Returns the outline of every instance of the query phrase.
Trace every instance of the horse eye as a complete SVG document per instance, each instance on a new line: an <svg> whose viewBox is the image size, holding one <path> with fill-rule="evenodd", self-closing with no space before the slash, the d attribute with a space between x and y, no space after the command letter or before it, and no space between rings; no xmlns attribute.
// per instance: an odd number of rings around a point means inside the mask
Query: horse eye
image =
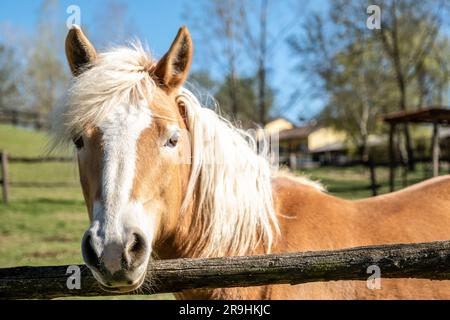
<svg viewBox="0 0 450 320"><path fill-rule="evenodd" d="M80 150L84 145L83 139L80 135L80 137L76 138L73 139L73 141L77 149Z"/></svg>
<svg viewBox="0 0 450 320"><path fill-rule="evenodd" d="M173 134L171 138L168 140L167 141L164 146L167 147L173 148L174 147L177 145L179 139L179 135L180 134L176 133L174 134Z"/></svg>

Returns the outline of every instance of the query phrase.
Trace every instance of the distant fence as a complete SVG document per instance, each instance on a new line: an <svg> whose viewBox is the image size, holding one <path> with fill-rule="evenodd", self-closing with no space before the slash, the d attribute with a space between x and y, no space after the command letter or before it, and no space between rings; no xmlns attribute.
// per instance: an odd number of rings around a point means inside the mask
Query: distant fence
<svg viewBox="0 0 450 320"><path fill-rule="evenodd" d="M9 109L0 109L0 123L6 124L10 124L16 126L20 126L29 127L37 129L48 129L49 125L47 117L43 114L38 112L26 111L21 111Z"/></svg>
<svg viewBox="0 0 450 320"><path fill-rule="evenodd" d="M334 165L326 164L320 166L324 168L330 168L336 167L341 168L357 166L361 166L366 167L369 171L369 184L360 186L354 186L350 187L346 186L340 187L335 187L328 189L329 192L336 193L357 191L370 190L373 196L377 196L379 194L378 190L384 186L389 186L389 184L380 184L377 179L376 168L394 166L398 168L403 168L401 175L401 183L404 188L408 186L408 172L409 170L405 161L397 160L393 163L388 161L375 161L371 158L365 161L361 160L353 160ZM430 169L424 171L423 181L432 177L431 161L431 157L417 157L414 162L418 163L430 165ZM439 162L440 164L447 163L449 172L450 174L450 159L442 158Z"/></svg>
<svg viewBox="0 0 450 320"><path fill-rule="evenodd" d="M8 203L10 195L10 187L33 187L46 188L57 187L72 186L75 185L67 182L18 182L10 181L9 176L9 163L18 163L31 164L51 162L73 162L73 158L69 157L34 157L36 158L28 157L9 157L6 151L2 150L0 153L0 157L1 175L0 184L2 191L2 199L4 203Z"/></svg>
<svg viewBox="0 0 450 320"><path fill-rule="evenodd" d="M167 293L190 289L258 286L272 284L296 284L344 280L367 280L375 275L372 269L375 265L380 271L379 278L410 278L440 280L450 280L450 241L407 244L394 244L325 251L308 252L201 259L152 260L149 271L152 279L152 286L145 286L140 290L141 294ZM47 299L71 296L90 296L113 295L102 290L87 267L83 265L71 265L73 266L17 267L0 269L0 299ZM79 287L68 286L75 273L80 281Z"/></svg>
<svg viewBox="0 0 450 320"><path fill-rule="evenodd" d="M7 203L9 199L9 187L39 187L46 188L57 187L72 186L74 185L66 182L11 182L8 178L8 163L19 163L32 164L50 162L72 162L74 158L68 157L9 157L5 151L0 150L1 171L0 182L0 186L2 189L2 196L3 202ZM379 194L378 190L383 186L377 181L376 167L386 166L390 163L379 162L375 162L370 157L368 161L355 160L336 166L338 167L365 166L369 171L369 183L366 185L335 187L328 189L329 192L336 193L370 190L373 197ZM407 187L407 169L404 162L398 161L394 165L405 168L402 174L403 187ZM417 163L425 163L429 162L429 158L423 157L415 159ZM442 159L441 162L450 162L450 159ZM425 179L430 178L427 176L422 177ZM328 167L326 164L324 167Z"/></svg>
<svg viewBox="0 0 450 320"><path fill-rule="evenodd" d="M370 190L373 196L377 196L379 192L378 193L378 189L382 187L377 181L376 169L376 165L374 160L370 158L365 161L360 160L351 162L351 166L356 166L361 165L367 167L369 170L369 185L350 187L346 187L332 188L327 191L332 192L338 193L341 192L348 192L366 190Z"/></svg>

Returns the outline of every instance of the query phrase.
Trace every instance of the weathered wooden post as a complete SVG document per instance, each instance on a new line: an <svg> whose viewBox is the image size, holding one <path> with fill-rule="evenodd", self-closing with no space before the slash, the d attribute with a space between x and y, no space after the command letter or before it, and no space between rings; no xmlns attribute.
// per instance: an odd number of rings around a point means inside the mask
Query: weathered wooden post
<svg viewBox="0 0 450 320"><path fill-rule="evenodd" d="M370 176L371 184L372 196L377 196L378 194L377 190L378 188L377 182L376 179L375 164L373 158L370 156L369 155L368 162L368 163L370 171Z"/></svg>
<svg viewBox="0 0 450 320"><path fill-rule="evenodd" d="M2 185L2 195L3 201L6 205L9 201L8 192L8 159L6 151L2 150L3 151L0 151L1 164L2 180L1 179Z"/></svg>
<svg viewBox="0 0 450 320"><path fill-rule="evenodd" d="M435 177L439 175L439 155L440 151L439 142L439 124L435 122L433 125L432 149L432 153L433 173L433 177Z"/></svg>
<svg viewBox="0 0 450 320"><path fill-rule="evenodd" d="M390 123L389 144L389 155L390 165L389 178L390 192L394 192L395 172L395 166L396 166L394 138L395 130L396 127L394 122Z"/></svg>
<svg viewBox="0 0 450 320"><path fill-rule="evenodd" d="M12 110L11 112L12 120L12 124L16 126L17 125L19 124L19 115L17 110Z"/></svg>

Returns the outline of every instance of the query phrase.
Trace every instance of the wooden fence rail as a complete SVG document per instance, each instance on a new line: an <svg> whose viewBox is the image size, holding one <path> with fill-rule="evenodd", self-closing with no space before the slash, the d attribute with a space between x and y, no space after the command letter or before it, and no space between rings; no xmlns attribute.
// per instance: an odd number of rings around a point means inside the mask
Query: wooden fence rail
<svg viewBox="0 0 450 320"><path fill-rule="evenodd" d="M22 111L11 109L0 109L0 123L6 124L10 124L15 126L19 126L32 127L36 129L48 129L49 127L48 117L42 113L30 111Z"/></svg>
<svg viewBox="0 0 450 320"><path fill-rule="evenodd" d="M34 163L53 162L74 162L74 158L72 157L9 157L8 160L11 163Z"/></svg>
<svg viewBox="0 0 450 320"><path fill-rule="evenodd" d="M153 260L149 274L152 278L152 287L146 286L139 293L147 294L177 292L186 289L203 288L244 287L271 284L299 284L311 282L343 280L367 280L370 275L367 267L375 265L381 269L381 278L413 278L439 280L450 280L450 241L442 241L427 243L383 245L379 246L361 247L340 250L282 254L204 259ZM0 269L0 299L45 299L72 296L98 296L115 295L101 290L85 265L79 265L81 289L69 289L66 283L71 282L69 277L75 275L68 266L22 267Z"/></svg>
<svg viewBox="0 0 450 320"><path fill-rule="evenodd" d="M10 186L15 187L27 188L34 187L40 188L63 187L69 187L78 186L80 183L62 182L12 182L9 180L8 169L9 163L20 163L31 164L51 162L72 162L75 160L71 157L14 157L8 156L7 152L3 150L0 150L0 164L1 170L0 183L0 187L2 190L2 196L3 202L7 204L9 201L9 190Z"/></svg>

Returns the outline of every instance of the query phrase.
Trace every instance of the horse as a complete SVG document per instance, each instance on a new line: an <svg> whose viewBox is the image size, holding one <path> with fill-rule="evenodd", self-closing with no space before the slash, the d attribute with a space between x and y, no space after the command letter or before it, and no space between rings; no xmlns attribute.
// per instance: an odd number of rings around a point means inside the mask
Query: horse
<svg viewBox="0 0 450 320"><path fill-rule="evenodd" d="M450 239L450 176L441 176L390 194L354 201L341 199L327 193L319 183L273 168L264 153L255 151L256 138L226 120L211 109L203 106L185 84L193 57L193 41L186 26L180 29L169 49L158 61L139 42L98 53L80 28L74 25L68 32L65 44L67 60L73 76L64 104L55 114L53 130L56 145L73 144L76 149L80 180L90 222L89 227L82 238L82 256L101 288L114 293L132 292L151 283L151 267L153 259L199 258L311 251L384 244L425 242ZM177 298L208 299L450 299L450 281L436 281L417 279L384 279L381 269L381 288L369 289L365 281L341 281L319 282L296 285L267 285L258 287L186 290L175 294Z"/></svg>

